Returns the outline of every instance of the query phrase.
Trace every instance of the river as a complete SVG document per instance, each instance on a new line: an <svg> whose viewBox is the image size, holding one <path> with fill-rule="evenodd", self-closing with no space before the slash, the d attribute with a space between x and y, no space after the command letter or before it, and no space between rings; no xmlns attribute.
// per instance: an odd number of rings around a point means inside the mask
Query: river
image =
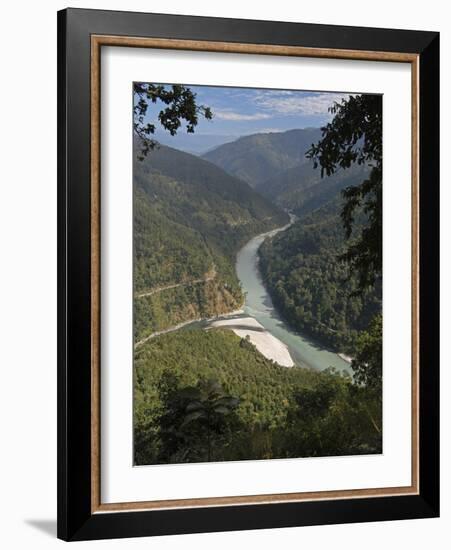
<svg viewBox="0 0 451 550"><path fill-rule="evenodd" d="M263 241L286 229L288 225L284 227L259 235L250 240L239 252L237 256L236 271L245 295L244 316L253 317L269 332L287 346L293 359L297 364L319 370L323 370L331 366L342 372L350 372L350 365L335 353L314 342L310 339L297 333L288 327L278 314L262 281L258 266L258 250Z"/></svg>

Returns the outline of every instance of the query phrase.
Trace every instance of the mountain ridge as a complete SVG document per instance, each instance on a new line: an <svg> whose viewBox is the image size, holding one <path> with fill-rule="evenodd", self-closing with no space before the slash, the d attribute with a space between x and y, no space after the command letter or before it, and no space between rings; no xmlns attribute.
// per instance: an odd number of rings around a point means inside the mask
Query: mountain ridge
<svg viewBox="0 0 451 550"><path fill-rule="evenodd" d="M290 210L297 215L303 215L327 203L344 188L359 184L369 175L369 168L363 165L354 165L345 170L339 169L330 176L321 177L321 170L314 167L314 162L305 156L312 144L320 139L322 134L321 128L309 128L289 130L281 133L257 134L243 137L233 142L222 145L202 156L232 174L246 181L259 193L281 208Z"/></svg>
<svg viewBox="0 0 451 550"><path fill-rule="evenodd" d="M242 137L236 140L222 145L206 153L201 157L219 166L231 174L245 181L254 188L264 180L283 170L305 162L305 151L320 138L321 132L319 128L290 129L285 132L258 133Z"/></svg>
<svg viewBox="0 0 451 550"><path fill-rule="evenodd" d="M236 253L243 244L255 235L286 223L288 216L244 183L209 162L184 152L164 146L159 146L148 154L144 161L135 160L134 171L134 258L135 336L138 341L152 333L189 320L228 313L241 306L243 298L234 267Z"/></svg>

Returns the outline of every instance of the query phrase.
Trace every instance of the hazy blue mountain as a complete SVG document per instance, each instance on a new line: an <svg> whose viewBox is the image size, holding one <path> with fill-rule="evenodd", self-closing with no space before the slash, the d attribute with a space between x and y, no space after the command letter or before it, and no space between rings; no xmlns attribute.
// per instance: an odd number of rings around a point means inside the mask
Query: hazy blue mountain
<svg viewBox="0 0 451 550"><path fill-rule="evenodd" d="M231 142L237 139L238 135L206 134L201 134L197 133L191 134L180 131L174 137L164 131L160 131L155 134L155 139L164 145L193 154L200 156L209 151L223 144Z"/></svg>

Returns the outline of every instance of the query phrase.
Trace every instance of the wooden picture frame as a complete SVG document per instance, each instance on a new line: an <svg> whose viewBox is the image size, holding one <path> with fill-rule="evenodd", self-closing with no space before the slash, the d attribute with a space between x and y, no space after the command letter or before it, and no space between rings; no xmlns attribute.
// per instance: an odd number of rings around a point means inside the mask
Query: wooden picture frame
<svg viewBox="0 0 451 550"><path fill-rule="evenodd" d="M75 9L58 12L58 294L58 536L65 540L78 540L248 529L431 517L439 514L439 412L438 289L439 110L439 34L431 32L363 28ZM103 46L154 48L267 55L399 62L411 64L412 70L412 464L412 482L409 487L263 495L105 504L100 499L100 99L100 51Z"/></svg>

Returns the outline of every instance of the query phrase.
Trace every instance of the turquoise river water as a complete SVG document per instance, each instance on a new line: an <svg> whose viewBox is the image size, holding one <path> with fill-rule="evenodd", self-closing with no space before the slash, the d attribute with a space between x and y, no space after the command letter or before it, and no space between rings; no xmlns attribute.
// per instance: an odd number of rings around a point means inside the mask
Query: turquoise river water
<svg viewBox="0 0 451 550"><path fill-rule="evenodd" d="M263 241L288 227L286 226L257 236L250 240L239 252L237 256L236 271L245 295L244 316L255 318L269 332L284 343L288 348L293 359L297 364L310 367L317 370L323 370L331 366L342 372L350 372L350 365L335 353L314 342L310 339L295 332L281 319L272 302L271 298L262 281L258 266L258 250Z"/></svg>

